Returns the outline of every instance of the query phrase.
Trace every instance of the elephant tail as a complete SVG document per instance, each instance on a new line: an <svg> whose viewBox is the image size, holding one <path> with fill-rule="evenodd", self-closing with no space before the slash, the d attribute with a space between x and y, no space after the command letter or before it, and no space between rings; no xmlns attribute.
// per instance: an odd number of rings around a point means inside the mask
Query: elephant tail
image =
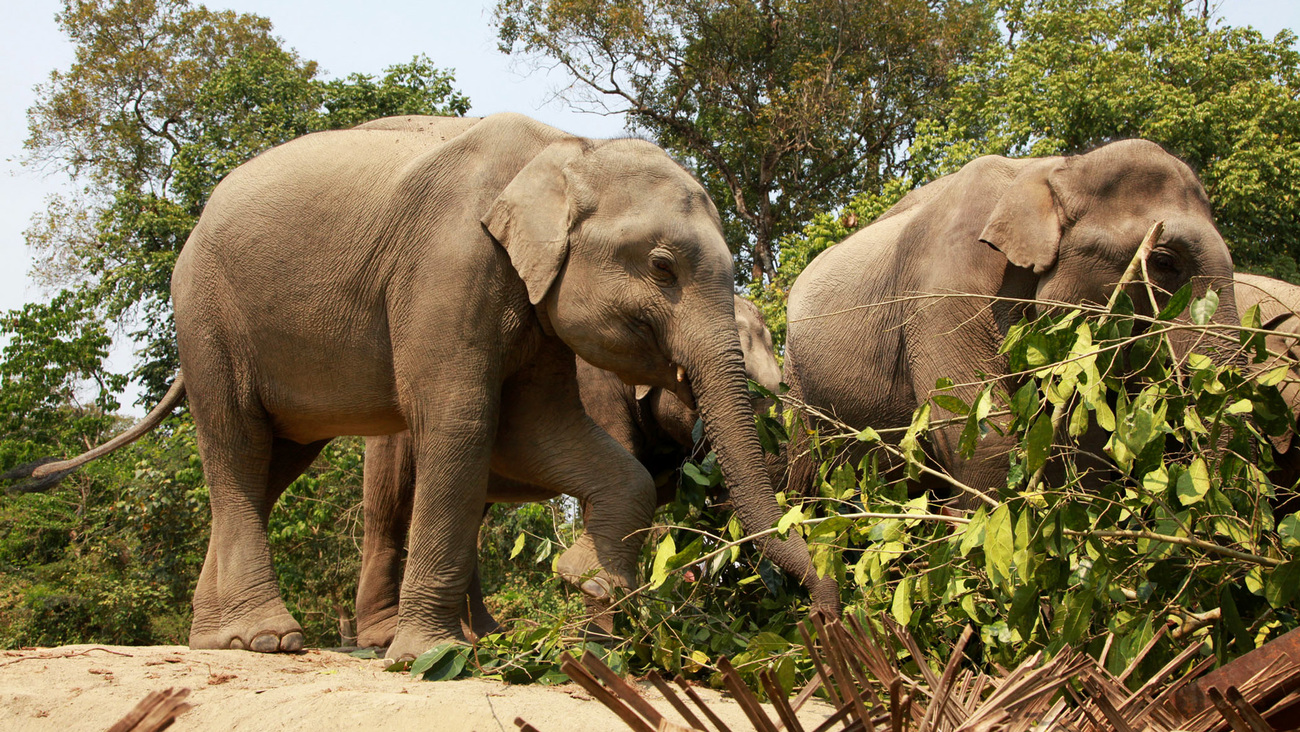
<svg viewBox="0 0 1300 732"><path fill-rule="evenodd" d="M30 468L29 475L34 479L28 483L12 487L9 492L32 492L46 489L83 465L131 443L156 428L164 418L171 414L185 397L183 375L178 372L177 377L161 401L139 422L126 431L118 435L107 442L71 459L52 462L48 460L31 463L6 473L4 477L24 477L20 475L11 475L20 471L25 472Z"/></svg>

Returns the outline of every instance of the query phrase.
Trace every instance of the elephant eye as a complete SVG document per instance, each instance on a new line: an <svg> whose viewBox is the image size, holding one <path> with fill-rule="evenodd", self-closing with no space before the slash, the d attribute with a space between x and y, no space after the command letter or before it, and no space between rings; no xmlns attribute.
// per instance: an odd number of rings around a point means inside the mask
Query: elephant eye
<svg viewBox="0 0 1300 732"><path fill-rule="evenodd" d="M664 254L655 253L651 257L652 276L662 285L670 285L675 284L676 280L675 264L672 258Z"/></svg>
<svg viewBox="0 0 1300 732"><path fill-rule="evenodd" d="M1181 268L1179 258L1171 252L1161 249L1155 249L1148 257L1147 261L1148 269L1165 278L1177 277L1181 272Z"/></svg>

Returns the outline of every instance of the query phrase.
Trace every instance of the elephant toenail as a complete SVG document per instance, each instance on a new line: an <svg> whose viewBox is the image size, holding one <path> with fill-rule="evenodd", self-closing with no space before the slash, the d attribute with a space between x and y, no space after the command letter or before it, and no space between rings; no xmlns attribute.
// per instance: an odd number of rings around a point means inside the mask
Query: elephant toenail
<svg viewBox="0 0 1300 732"><path fill-rule="evenodd" d="M270 653L277 652L280 648L280 638L276 635L272 633L266 633L256 636L253 640L251 646L251 650L261 653Z"/></svg>
<svg viewBox="0 0 1300 732"><path fill-rule="evenodd" d="M244 650L246 647L244 643L241 638L235 637L230 640L228 646L230 649L237 650Z"/></svg>
<svg viewBox="0 0 1300 732"><path fill-rule="evenodd" d="M281 638L279 644L280 650L284 652L296 652L301 650L304 645L304 638L302 634L298 632L290 632Z"/></svg>

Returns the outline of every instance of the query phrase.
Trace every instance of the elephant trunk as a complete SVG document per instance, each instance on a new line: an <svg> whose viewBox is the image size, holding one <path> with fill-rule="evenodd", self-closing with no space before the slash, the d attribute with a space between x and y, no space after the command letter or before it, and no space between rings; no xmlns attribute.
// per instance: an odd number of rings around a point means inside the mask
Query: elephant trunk
<svg viewBox="0 0 1300 732"><path fill-rule="evenodd" d="M735 328L715 330L712 336L700 339L686 351L694 356L682 359L706 433L726 479L734 509L745 532L750 535L769 529L782 517L783 511L776 501L754 424L753 406L748 393L743 358ZM805 541L796 531L783 540L771 533L757 541L758 548L763 555L799 580L808 588L814 608L839 615L839 590L833 577L818 578Z"/></svg>

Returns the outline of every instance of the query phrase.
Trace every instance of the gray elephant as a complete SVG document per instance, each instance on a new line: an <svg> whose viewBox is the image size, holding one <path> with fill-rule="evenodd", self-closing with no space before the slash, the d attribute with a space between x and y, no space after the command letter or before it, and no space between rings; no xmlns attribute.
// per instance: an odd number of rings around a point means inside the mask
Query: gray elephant
<svg viewBox="0 0 1300 732"><path fill-rule="evenodd" d="M386 647L393 638L398 617L401 569L414 485L414 458L408 433L367 438L364 474L364 539L357 602L357 643L364 647ZM640 461L655 479L658 506L668 503L675 497L681 465L699 447L692 436L699 414L665 389L626 385L616 375L576 359L578 386L582 404L593 421ZM774 393L780 385L780 368L775 356L772 339L759 309L746 299L735 297L736 321L747 377ZM506 479L494 472L489 480L488 501L519 502L551 499L556 492ZM467 615L461 619L467 635L482 636L498 627L484 603L482 590L476 572L468 589ZM611 631L608 616L597 617L601 631ZM597 616L604 608L597 605L590 608ZM765 400L757 400L755 408L766 408Z"/></svg>
<svg viewBox="0 0 1300 732"><path fill-rule="evenodd" d="M194 418L213 514L209 548L193 599L191 647L291 651L302 647L302 631L280 598L266 535L267 517L280 494L336 435L385 435L409 429L415 461L411 537L391 658L409 658L444 640L464 640L460 622L474 562L476 532L488 494L488 473L575 496L591 505L586 533L557 560L560 572L600 597L635 583L635 557L655 505L654 483L644 467L586 415L579 396L574 354L630 383L656 385L695 401L729 484L739 519L749 532L768 528L780 517L755 430L735 324L732 263L715 209L702 187L660 149L644 141L580 139L519 115L501 113L473 123L451 139L396 128L318 132L269 150L232 172L218 185L177 261L171 282L181 371L164 401L137 426L73 462L44 465L36 476L77 465L146 433L185 395ZM836 583L816 577L805 543L793 537L760 545L769 558L809 586L817 606L838 609Z"/></svg>
<svg viewBox="0 0 1300 732"><path fill-rule="evenodd" d="M1025 300L1105 303L1153 222L1165 221L1164 234L1145 260L1160 303L1190 280L1198 297L1210 286L1221 291L1216 321L1236 324L1231 256L1213 221L1207 196L1192 170L1152 142L1132 140L1109 144L1082 155L1033 159L979 158L953 174L916 189L870 225L820 254L795 281L788 298L788 336L784 376L793 397L857 427L890 428L908 426L914 410L932 395L941 376L958 382L953 393L969 402L978 393L980 374L1006 374L1006 361L997 351L1010 325L1035 311ZM1005 482L1011 441L995 432L984 436L971 459L963 459L955 450L961 424L933 431L930 456L960 482L985 493ZM803 444L791 444L791 490L811 491L816 469ZM1141 308L1149 299L1135 287L1133 300ZM972 496L962 493L953 502L969 507ZM953 415L936 409L935 420Z"/></svg>
<svg viewBox="0 0 1300 732"><path fill-rule="evenodd" d="M1256 304L1260 307L1261 327L1279 334L1266 337L1266 348L1276 356L1255 367L1262 370L1270 370L1281 364L1291 366L1293 373L1300 362L1300 286L1277 279L1238 272L1234 276L1234 289L1238 308L1243 312ZM1289 435L1272 439L1273 457L1277 468L1269 478L1280 487L1293 488L1300 479L1300 437L1294 430ZM1300 374L1293 374L1292 378L1278 385L1281 394L1295 415L1300 418ZM1289 513L1299 508L1295 497L1279 502L1280 511Z"/></svg>

